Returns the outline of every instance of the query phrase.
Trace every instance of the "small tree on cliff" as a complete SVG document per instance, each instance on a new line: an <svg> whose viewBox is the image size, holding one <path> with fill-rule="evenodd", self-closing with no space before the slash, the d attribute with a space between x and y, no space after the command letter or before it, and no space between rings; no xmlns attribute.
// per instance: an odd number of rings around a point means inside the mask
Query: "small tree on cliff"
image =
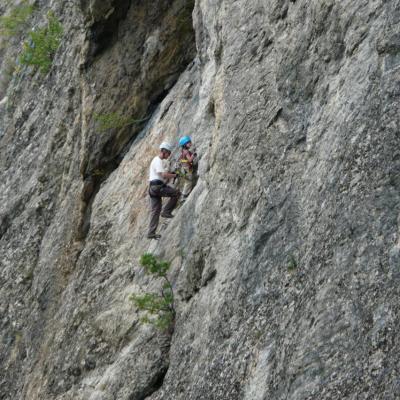
<svg viewBox="0 0 400 400"><path fill-rule="evenodd" d="M170 267L170 263L162 260L159 260L149 252L140 257L140 262L146 273L153 276L153 277L161 279L162 283L160 289L160 293L144 293L143 295L133 294L130 297L139 310L144 311L144 316L141 318L141 322L150 324L161 330L167 330L172 328L175 321L175 316L174 297L172 285L167 276L167 273Z"/></svg>
<svg viewBox="0 0 400 400"><path fill-rule="evenodd" d="M23 49L19 59L21 64L33 66L34 69L38 69L42 73L47 73L51 68L54 56L61 42L63 32L63 28L61 24L52 12L47 13L48 24L42 28L38 28L29 32L27 40L23 43Z"/></svg>

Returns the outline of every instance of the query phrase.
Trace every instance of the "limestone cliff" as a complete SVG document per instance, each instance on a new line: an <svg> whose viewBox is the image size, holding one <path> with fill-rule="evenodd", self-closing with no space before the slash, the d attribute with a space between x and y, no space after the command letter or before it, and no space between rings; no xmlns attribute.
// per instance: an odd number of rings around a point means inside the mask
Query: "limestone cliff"
<svg viewBox="0 0 400 400"><path fill-rule="evenodd" d="M400 147L399 112L400 82L400 1L373 0L152 0L84 0L54 1L38 0L24 30L12 37L1 37L0 121L0 400L137 400L396 399L400 397L399 327L400 297ZM191 134L200 156L198 182L188 200L175 212L175 219L161 225L162 240L153 242L145 238L148 217L146 185L148 166L162 139L174 142L183 134ZM167 335L139 322L139 314L127 296L154 285L138 266L138 256L149 251L171 262L177 315L174 331ZM47 74L28 66L9 67L21 52L21 43L28 29L42 26L50 9L63 25L63 38ZM7 16L20 1L2 1L0 12ZM102 130L101 116L109 116L115 125Z"/></svg>

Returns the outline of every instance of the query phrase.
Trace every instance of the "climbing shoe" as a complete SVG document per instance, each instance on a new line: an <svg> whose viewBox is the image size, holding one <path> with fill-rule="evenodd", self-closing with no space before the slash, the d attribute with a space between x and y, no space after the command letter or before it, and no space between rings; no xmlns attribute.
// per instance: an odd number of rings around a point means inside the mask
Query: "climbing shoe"
<svg viewBox="0 0 400 400"><path fill-rule="evenodd" d="M155 234L156 233L152 234L148 234L147 237L149 239L155 239L157 240L161 238L161 235L159 234Z"/></svg>
<svg viewBox="0 0 400 400"><path fill-rule="evenodd" d="M163 213L162 212L161 217L166 218L172 218L175 216L170 213Z"/></svg>

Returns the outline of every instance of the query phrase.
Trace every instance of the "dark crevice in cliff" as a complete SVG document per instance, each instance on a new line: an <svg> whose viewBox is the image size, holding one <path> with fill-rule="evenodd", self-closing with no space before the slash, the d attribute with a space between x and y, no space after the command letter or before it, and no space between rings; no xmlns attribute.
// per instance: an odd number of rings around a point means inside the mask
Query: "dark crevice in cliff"
<svg viewBox="0 0 400 400"><path fill-rule="evenodd" d="M164 382L164 380L169 368L169 364L167 366L159 371L153 378L148 388L142 395L137 397L136 396L132 396L131 395L130 400L145 400L151 396L159 390L162 386Z"/></svg>
<svg viewBox="0 0 400 400"><path fill-rule="evenodd" d="M11 208L6 211L3 215L0 215L0 240L1 240L3 236L7 233L8 229L12 226L12 222L14 218L16 218L22 213L25 208L26 203L30 197L30 196L26 195L28 196L22 196L17 200L14 203Z"/></svg>
<svg viewBox="0 0 400 400"><path fill-rule="evenodd" d="M92 210L92 206L94 201L97 194L100 189L101 185L108 177L119 165L121 160L113 159L98 167L99 172L93 171L84 178L84 188L82 192L83 210L82 215L81 224L78 231L78 239L81 240L85 239L89 231L90 227L90 221Z"/></svg>
<svg viewBox="0 0 400 400"><path fill-rule="evenodd" d="M8 215L3 215L5 216L0 217L0 240L7 231L11 225L11 223L10 219Z"/></svg>
<svg viewBox="0 0 400 400"><path fill-rule="evenodd" d="M92 62L94 58L99 56L106 50L111 47L118 39L118 25L126 16L131 4L131 0L115 0L112 4L109 9L102 10L103 14L101 18L92 24L88 32L88 39L90 45L88 49L86 67ZM91 4L90 1L85 0L81 0L81 10L87 15L92 13L92 8L97 6L96 2Z"/></svg>

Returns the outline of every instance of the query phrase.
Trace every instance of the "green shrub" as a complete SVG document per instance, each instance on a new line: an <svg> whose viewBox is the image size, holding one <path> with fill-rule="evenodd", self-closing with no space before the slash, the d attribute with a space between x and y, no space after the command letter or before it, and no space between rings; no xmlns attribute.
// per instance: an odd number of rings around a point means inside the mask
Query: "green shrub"
<svg viewBox="0 0 400 400"><path fill-rule="evenodd" d="M0 16L0 36L15 36L21 33L26 24L27 21L32 14L34 10L34 5L29 5L27 1L23 1L21 4L12 9L11 13L6 16Z"/></svg>
<svg viewBox="0 0 400 400"><path fill-rule="evenodd" d="M99 132L103 132L109 129L115 129L113 128L121 129L133 124L143 122L149 119L148 118L140 119L136 119L130 116L124 116L116 112L101 114L95 114L94 117L98 124L98 128Z"/></svg>
<svg viewBox="0 0 400 400"><path fill-rule="evenodd" d="M23 50L20 59L21 64L26 65L30 65L41 72L46 73L48 72L52 64L53 57L61 42L63 31L62 25L60 23L52 13L48 13L47 17L48 21L47 25L41 29L33 30L28 34L28 38L23 45Z"/></svg>
<svg viewBox="0 0 400 400"><path fill-rule="evenodd" d="M167 330L173 327L175 319L174 294L172 286L167 276L167 273L170 267L170 263L158 259L151 254L147 253L140 258L140 263L143 267L146 273L162 280L164 282L162 283L160 293L146 293L142 295L132 294L130 298L139 310L145 313L141 320L142 323L150 324L161 330Z"/></svg>

